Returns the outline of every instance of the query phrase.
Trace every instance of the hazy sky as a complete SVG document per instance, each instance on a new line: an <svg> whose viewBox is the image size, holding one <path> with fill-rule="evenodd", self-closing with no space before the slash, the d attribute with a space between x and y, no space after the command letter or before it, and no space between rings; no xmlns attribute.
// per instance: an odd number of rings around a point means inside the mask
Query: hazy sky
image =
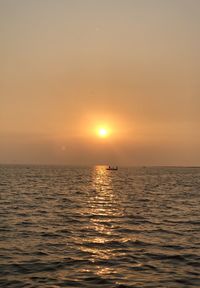
<svg viewBox="0 0 200 288"><path fill-rule="evenodd" d="M200 20L200 0L194 0L16 0L0 0L0 163L27 163L78 164L87 165L112 163L120 165L200 165ZM95 129L103 124L110 129L110 137L103 139L98 138Z"/></svg>

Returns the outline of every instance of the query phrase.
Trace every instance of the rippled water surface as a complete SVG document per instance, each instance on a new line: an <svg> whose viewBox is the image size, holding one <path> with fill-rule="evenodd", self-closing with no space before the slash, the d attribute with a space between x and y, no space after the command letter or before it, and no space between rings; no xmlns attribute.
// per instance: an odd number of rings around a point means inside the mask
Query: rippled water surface
<svg viewBox="0 0 200 288"><path fill-rule="evenodd" d="M200 287L200 168L122 168L117 171L108 171L102 166L90 168L19 166L0 166L0 287L130 287Z"/></svg>

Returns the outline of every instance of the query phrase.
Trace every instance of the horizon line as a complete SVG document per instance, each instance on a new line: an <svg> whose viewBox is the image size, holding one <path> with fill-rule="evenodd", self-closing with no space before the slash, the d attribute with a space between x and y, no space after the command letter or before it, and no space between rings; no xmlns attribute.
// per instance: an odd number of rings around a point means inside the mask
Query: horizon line
<svg viewBox="0 0 200 288"><path fill-rule="evenodd" d="M87 168L99 166L107 166L110 164L72 164L54 163L0 163L0 166L50 166L73 167L83 167ZM127 165L119 165L118 163L118 167L125 168L154 168L158 167L162 168L166 167L177 168L200 168L200 165L163 165L145 164L133 165L135 164Z"/></svg>

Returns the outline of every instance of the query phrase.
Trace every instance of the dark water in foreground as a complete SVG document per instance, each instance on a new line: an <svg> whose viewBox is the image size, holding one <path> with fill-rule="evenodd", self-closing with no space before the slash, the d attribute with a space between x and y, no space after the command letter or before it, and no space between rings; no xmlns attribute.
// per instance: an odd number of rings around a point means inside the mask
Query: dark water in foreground
<svg viewBox="0 0 200 288"><path fill-rule="evenodd" d="M200 168L122 168L117 171L108 171L103 167L87 168L0 166L0 287L139 287L200 287Z"/></svg>

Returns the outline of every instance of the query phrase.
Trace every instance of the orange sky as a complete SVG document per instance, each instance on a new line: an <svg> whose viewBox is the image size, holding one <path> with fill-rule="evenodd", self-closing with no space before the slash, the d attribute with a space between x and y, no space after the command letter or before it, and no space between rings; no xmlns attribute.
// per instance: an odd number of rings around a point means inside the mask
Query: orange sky
<svg viewBox="0 0 200 288"><path fill-rule="evenodd" d="M126 0L72 0L33 0L1 0L0 6L0 163L74 164L88 165L110 163L122 165L200 165L200 134L199 130L200 116L199 78L200 72L200 1L175 0L171 1L147 0L136 1ZM95 131L99 126L105 126L110 130L109 137L100 140Z"/></svg>

